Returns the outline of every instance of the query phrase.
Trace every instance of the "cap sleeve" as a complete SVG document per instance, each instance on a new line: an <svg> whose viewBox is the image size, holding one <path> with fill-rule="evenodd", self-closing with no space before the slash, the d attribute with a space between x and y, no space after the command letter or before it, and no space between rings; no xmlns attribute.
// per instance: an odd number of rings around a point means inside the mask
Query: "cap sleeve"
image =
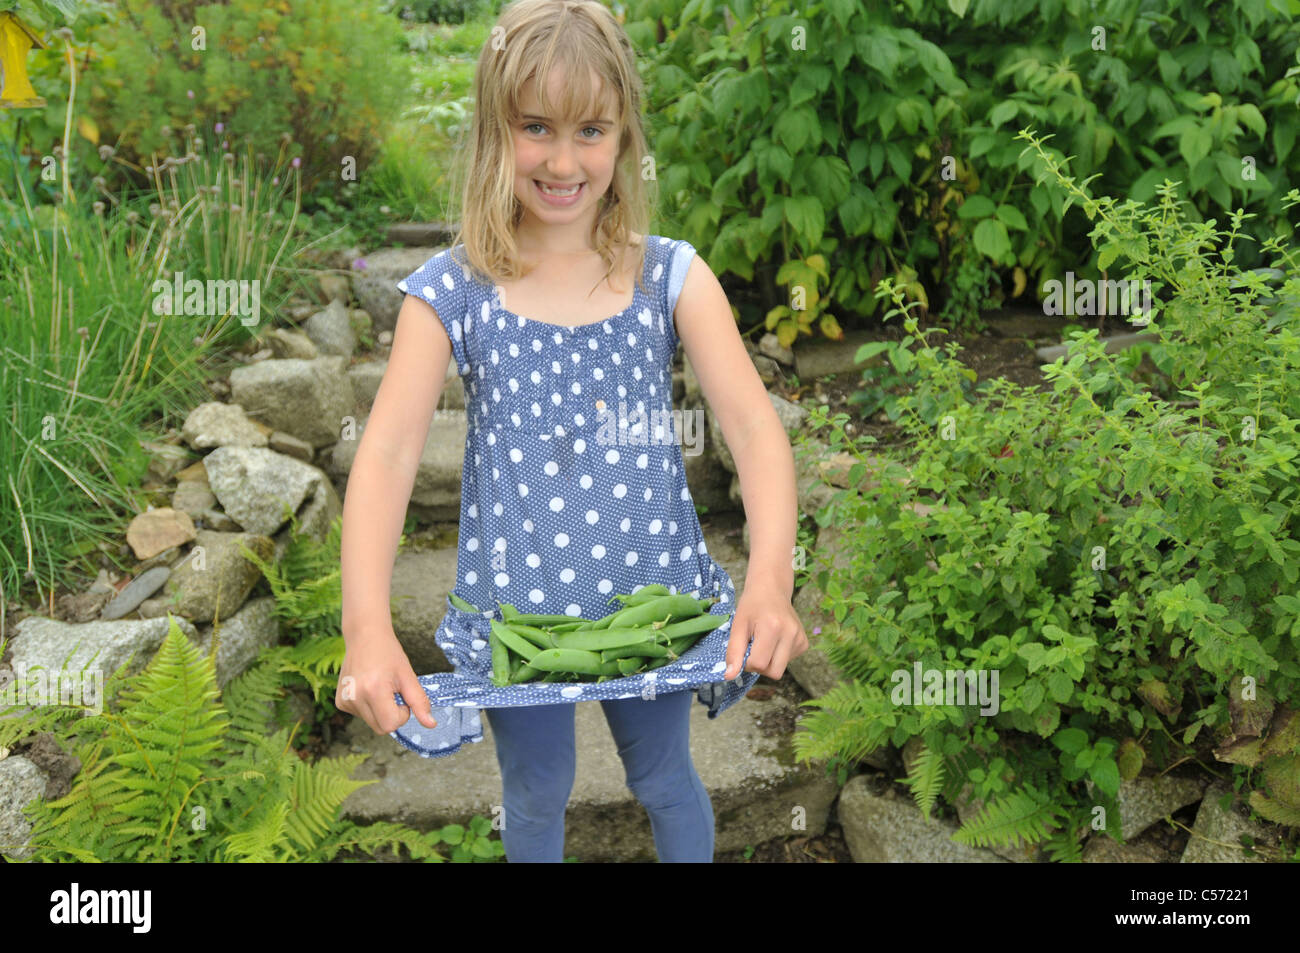
<svg viewBox="0 0 1300 953"><path fill-rule="evenodd" d="M664 292L664 300L663 304L666 323L671 332L671 340L675 350L678 338L673 314L687 274L691 260L697 252L687 240L678 240L671 247Z"/></svg>
<svg viewBox="0 0 1300 953"><path fill-rule="evenodd" d="M395 284L399 291L419 298L432 306L445 329L452 346L452 354L461 376L469 374L469 364L465 340L466 316L469 280L459 262L454 259L447 249L431 258L419 268Z"/></svg>

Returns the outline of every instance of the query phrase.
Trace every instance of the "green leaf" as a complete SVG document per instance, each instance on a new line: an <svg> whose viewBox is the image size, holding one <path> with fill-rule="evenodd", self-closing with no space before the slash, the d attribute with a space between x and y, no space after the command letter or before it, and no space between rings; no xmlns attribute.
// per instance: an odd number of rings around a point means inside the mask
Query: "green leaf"
<svg viewBox="0 0 1300 953"><path fill-rule="evenodd" d="M962 219L986 218L995 214L997 207L993 201L984 195L974 194L966 197L958 212L958 217Z"/></svg>
<svg viewBox="0 0 1300 953"><path fill-rule="evenodd" d="M1071 727L1060 729L1052 738L1053 743L1060 749L1068 754L1076 754L1088 744L1088 734L1081 729Z"/></svg>
<svg viewBox="0 0 1300 953"><path fill-rule="evenodd" d="M1071 678L1063 672L1056 671L1048 675L1048 689L1053 699L1060 704L1068 703L1073 693L1074 684Z"/></svg>
<svg viewBox="0 0 1300 953"><path fill-rule="evenodd" d="M1011 250L1009 237L1003 223L994 219L984 219L977 225L973 237L975 248L980 252L996 262L1002 262Z"/></svg>
<svg viewBox="0 0 1300 953"><path fill-rule="evenodd" d="M1109 796L1114 797L1118 792L1120 781L1119 767L1113 758L1103 758L1096 761L1092 766L1089 775L1099 789Z"/></svg>
<svg viewBox="0 0 1300 953"><path fill-rule="evenodd" d="M1022 212L1017 207L1006 205L998 206L996 214L998 219L1009 228L1014 228L1020 230L1028 230L1028 224Z"/></svg>

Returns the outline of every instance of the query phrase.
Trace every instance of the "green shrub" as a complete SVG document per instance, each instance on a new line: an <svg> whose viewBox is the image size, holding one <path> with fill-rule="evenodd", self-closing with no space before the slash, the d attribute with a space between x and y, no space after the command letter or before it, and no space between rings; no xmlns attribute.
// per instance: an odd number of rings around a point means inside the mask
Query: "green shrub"
<svg viewBox="0 0 1300 953"><path fill-rule="evenodd" d="M491 11L493 4L488 0L390 0L385 5L386 9L397 11L402 19L418 22L431 22L453 24L460 24L475 20Z"/></svg>
<svg viewBox="0 0 1300 953"><path fill-rule="evenodd" d="M1244 216L1233 214L1230 231L1188 220L1171 182L1158 187L1159 207L1088 197L1029 135L1043 179L1052 175L1095 223L1090 238L1134 279L1152 279L1156 305L1149 356L1166 378L1155 390L1139 387L1091 331L1074 333L1068 356L1043 368L1051 393L992 379L966 397L967 372L950 342L944 357L911 315L906 323L921 386L898 400L910 455L875 465L843 435L846 415L814 417L832 430L831 448L856 454L849 485L860 487L871 468L879 470L879 488L840 492L818 519L841 527L853 566L846 572L813 574L839 627L819 641L850 681L813 702L794 743L800 758L827 758L842 769L881 745L912 743L908 779L920 804L956 803L966 784L987 810L963 825L956 838L971 844L1045 842L1056 859L1077 859L1080 835L1097 825L1118 837L1120 780L1188 761L1230 761L1225 745L1265 733L1248 702L1265 692L1279 710L1300 708L1300 534L1293 516L1299 485L1294 459L1300 451L1300 286L1294 254L1272 239L1264 247L1288 277L1273 307L1260 303L1258 281L1240 289L1231 246ZM895 690L918 663L926 670L998 673L997 711L986 715L940 696L915 706ZM1272 762L1264 779L1275 799L1296 796L1295 759ZM886 278L879 291L901 312L905 294ZM1242 767L1237 783L1254 786L1257 779ZM1300 204L1300 191L1291 190L1284 205Z"/></svg>
<svg viewBox="0 0 1300 953"><path fill-rule="evenodd" d="M791 1L640 0L630 5L627 30L647 57L648 105L665 221L696 245L713 268L759 286L762 316L786 346L805 333L836 337L847 316L875 314L873 289L883 275L908 288L909 300L945 305L945 318L967 320L983 302L968 290L978 279L950 278L959 262L982 257L1014 291L1032 295L1068 270L1093 279L1103 265L1074 255L1086 240L1058 194L1026 187L1015 130L1030 122L1062 130L1062 146L1083 178L1096 174L1103 193L1147 201L1165 177L1186 183L1190 219L1209 218L1240 204L1256 216L1246 228L1256 240L1291 234L1276 186L1299 170L1296 60L1300 29L1290 10L1258 0L1228 4L1190 0L1120 0L1103 4L1030 0L870 3L836 0L808 8ZM1248 245L1241 255L1245 266L1259 252Z"/></svg>
<svg viewBox="0 0 1300 953"><path fill-rule="evenodd" d="M374 160L411 78L407 58L393 55L405 48L399 21L382 14L374 0L359 3L348 0L232 0L222 5L183 0L162 5L140 0L122 0L120 15L93 33L99 64L87 79L90 115L100 137L145 166L152 152L167 147L163 127L179 128L190 122L206 132L219 122L268 157L276 155L286 134L294 144L289 155L301 158L304 190L309 194L341 188L353 160L357 176Z"/></svg>

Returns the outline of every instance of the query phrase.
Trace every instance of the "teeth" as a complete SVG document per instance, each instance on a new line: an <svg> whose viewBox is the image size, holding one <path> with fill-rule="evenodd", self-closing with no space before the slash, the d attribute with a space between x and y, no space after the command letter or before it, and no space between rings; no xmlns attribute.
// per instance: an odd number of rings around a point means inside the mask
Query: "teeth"
<svg viewBox="0 0 1300 953"><path fill-rule="evenodd" d="M544 183L538 182L539 187L546 193L558 196L567 196L575 194L580 187L581 183L566 190L557 190L547 186Z"/></svg>

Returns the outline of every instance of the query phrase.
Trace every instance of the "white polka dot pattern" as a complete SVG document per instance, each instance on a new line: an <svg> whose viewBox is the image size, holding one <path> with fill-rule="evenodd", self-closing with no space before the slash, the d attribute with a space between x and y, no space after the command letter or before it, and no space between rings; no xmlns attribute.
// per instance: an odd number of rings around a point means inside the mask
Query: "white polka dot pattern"
<svg viewBox="0 0 1300 953"><path fill-rule="evenodd" d="M692 248L685 242L652 235L647 240L642 286L634 287L632 304L621 313L589 325L557 327L504 310L494 288L477 280L448 250L439 253L397 285L432 304L452 343L453 356L465 385L467 435L463 466L456 594L485 612L463 612L450 604L435 637L455 671L419 677L439 725L428 730L413 717L392 736L424 757L443 757L483 738L479 709L643 696L656 692L695 690L711 719L743 697L759 675L745 672L729 682L721 681L731 620L709 634L680 659L647 673L598 683L537 683L499 688L490 682L489 618L501 618L497 603L510 603L522 612L600 617L616 608L609 597L655 583L699 597L719 598L710 611L731 617L735 588L727 572L708 553L689 491L672 405L671 364L678 342L671 315Z"/></svg>

